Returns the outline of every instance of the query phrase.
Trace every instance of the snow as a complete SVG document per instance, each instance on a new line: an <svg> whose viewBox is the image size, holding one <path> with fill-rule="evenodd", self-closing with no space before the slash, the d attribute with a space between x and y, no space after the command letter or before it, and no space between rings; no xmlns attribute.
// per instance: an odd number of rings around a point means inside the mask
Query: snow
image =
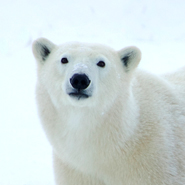
<svg viewBox="0 0 185 185"><path fill-rule="evenodd" d="M0 113L0 185L54 185L52 163L52 153L51 148L40 125L36 109L35 94L36 72L36 64L31 51L31 44L37 37L45 37L57 44L69 41L76 41L95 42L108 45L118 50L129 45L136 45L142 50L142 60L139 67L150 71L154 73L161 73L174 70L184 65L185 61L185 1L181 0L158 0L154 1L150 0L117 0L113 1L97 0L92 0L88 1L82 0L70 0L66 1L62 0L34 0L30 1L26 0L7 0L1 1L0 12L0 56L1 60L0 75L0 82L1 86L0 93Z"/></svg>

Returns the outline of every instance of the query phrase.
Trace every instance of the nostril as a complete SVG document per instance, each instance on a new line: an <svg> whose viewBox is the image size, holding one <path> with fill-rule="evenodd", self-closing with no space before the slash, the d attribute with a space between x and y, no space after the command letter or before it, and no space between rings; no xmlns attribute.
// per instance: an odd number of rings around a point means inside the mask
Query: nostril
<svg viewBox="0 0 185 185"><path fill-rule="evenodd" d="M78 85L79 81L78 79L75 79L73 82L74 85Z"/></svg>
<svg viewBox="0 0 185 185"><path fill-rule="evenodd" d="M87 82L84 80L82 80L81 83L84 87L85 86Z"/></svg>
<svg viewBox="0 0 185 185"><path fill-rule="evenodd" d="M70 82L73 88L77 89L79 91L85 89L89 86L90 82L89 77L88 79L87 75L83 74L74 74L70 80Z"/></svg>

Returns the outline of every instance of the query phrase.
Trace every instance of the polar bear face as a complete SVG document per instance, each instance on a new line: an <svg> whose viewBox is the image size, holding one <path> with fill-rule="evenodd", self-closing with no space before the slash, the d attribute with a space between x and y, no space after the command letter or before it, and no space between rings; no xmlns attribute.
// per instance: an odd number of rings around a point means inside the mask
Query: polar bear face
<svg viewBox="0 0 185 185"><path fill-rule="evenodd" d="M76 42L67 43L60 46L56 45L44 38L40 38L33 43L33 53L37 61L38 67L38 82L40 87L41 85L49 95L54 105L58 107L62 105L69 105L82 107L91 106L100 106L102 105L107 106L108 103L113 103L116 97L124 93L126 87L129 83L130 79L132 73L139 63L141 56L140 50L135 47L131 47L125 48L119 51L116 51L108 47L97 44L78 43Z"/></svg>

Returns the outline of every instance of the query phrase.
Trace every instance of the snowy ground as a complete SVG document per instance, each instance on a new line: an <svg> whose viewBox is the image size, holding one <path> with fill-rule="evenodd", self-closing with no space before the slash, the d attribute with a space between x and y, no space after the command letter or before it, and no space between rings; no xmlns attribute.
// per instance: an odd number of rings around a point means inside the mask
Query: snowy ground
<svg viewBox="0 0 185 185"><path fill-rule="evenodd" d="M16 0L18 1L9 0L1 1L0 10L0 61L1 65L0 70L0 128L0 185L53 185L53 178L51 153L51 149L39 123L36 108L35 97L36 67L34 59L31 52L31 44L33 40L39 37L45 37L51 40L57 44L72 40L103 43L111 46L117 50L129 45L137 45L141 50L143 55L140 67L155 73L160 73L177 69L185 64L185 0L179 0L119 0L110 1L100 0L94 0L90 1L82 0L74 1L76 0L55 0L51 1L47 0Z"/></svg>

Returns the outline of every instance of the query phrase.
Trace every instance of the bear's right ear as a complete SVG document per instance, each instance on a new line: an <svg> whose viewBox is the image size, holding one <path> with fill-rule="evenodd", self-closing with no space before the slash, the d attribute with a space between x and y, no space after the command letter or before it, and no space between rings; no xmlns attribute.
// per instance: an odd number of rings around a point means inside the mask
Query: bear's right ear
<svg viewBox="0 0 185 185"><path fill-rule="evenodd" d="M55 47L56 45L54 44L50 41L44 38L40 38L36 40L35 40L32 45L32 49L35 59L40 62L43 63L47 58Z"/></svg>

